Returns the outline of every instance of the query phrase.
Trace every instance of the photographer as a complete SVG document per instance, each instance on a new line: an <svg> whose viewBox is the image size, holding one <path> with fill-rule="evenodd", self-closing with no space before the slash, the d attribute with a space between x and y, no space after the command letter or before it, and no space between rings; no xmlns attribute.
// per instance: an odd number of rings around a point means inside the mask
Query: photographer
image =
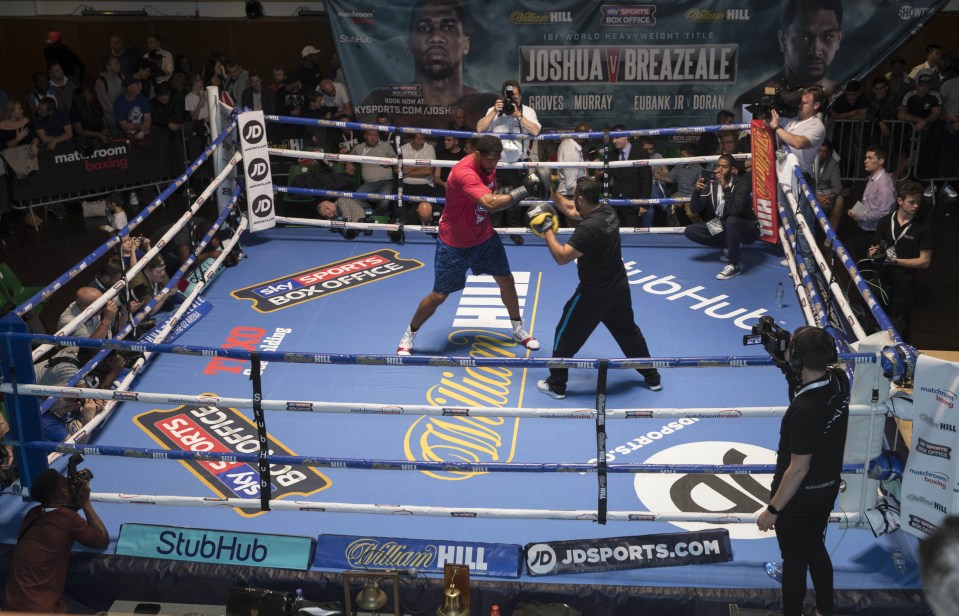
<svg viewBox="0 0 959 616"><path fill-rule="evenodd" d="M918 270L928 268L931 262L933 242L932 229L917 215L924 187L918 181L904 180L899 183L897 190L897 210L880 219L877 225L875 239L877 243L869 248L868 256L879 264L883 292L878 295L884 308L905 341L909 342L911 311L915 302Z"/></svg>
<svg viewBox="0 0 959 616"><path fill-rule="evenodd" d="M775 108L770 110L771 119L767 122L781 143L790 147L798 158L799 165L806 178L811 190L817 190L813 179L814 164L819 152L819 148L825 137L825 127L818 114L826 103L825 93L821 87L803 88L797 117L793 119L783 119ZM799 252L807 262L812 261L812 253L803 234L799 233L794 214L788 205L785 209L793 230L796 232ZM799 199L799 212L804 218L808 227L813 230L819 229L809 203L804 197Z"/></svg>
<svg viewBox="0 0 959 616"><path fill-rule="evenodd" d="M816 593L816 606L820 615L833 614L833 584L831 559L824 543L825 529L839 490L849 411L850 384L845 371L831 364L837 362L835 341L829 333L820 328L806 326L796 329L790 339L787 332L781 330L780 341L789 341L783 354L767 348L787 377L791 402L781 422L780 437L769 505L759 516L757 523L761 531L775 530L782 557L782 575L783 613L787 616L801 616L806 589L806 576L809 569ZM764 325L779 329L771 319Z"/></svg>
<svg viewBox="0 0 959 616"><path fill-rule="evenodd" d="M476 131L481 132L539 135L541 128L535 110L528 106L522 104L522 93L517 80L506 80L501 89L503 98L497 99L494 106L489 108L486 115L477 122ZM517 140L503 139L502 163L526 162L530 160L530 149L533 142L529 140ZM495 227L525 227L525 208L513 207L493 214L491 218ZM526 172L521 169L498 169L496 175L497 185L503 187L516 187L521 185ZM517 244L524 244L523 235L510 235L511 240Z"/></svg>
<svg viewBox="0 0 959 616"><path fill-rule="evenodd" d="M20 526L7 580L3 609L9 611L52 613L67 613L68 605L64 596L64 591L74 540L89 548L103 550L109 545L109 533L90 503L90 480L80 474L73 483L54 469L48 469L38 475L30 487L31 496L41 503L26 514ZM76 512L81 508L86 520Z"/></svg>

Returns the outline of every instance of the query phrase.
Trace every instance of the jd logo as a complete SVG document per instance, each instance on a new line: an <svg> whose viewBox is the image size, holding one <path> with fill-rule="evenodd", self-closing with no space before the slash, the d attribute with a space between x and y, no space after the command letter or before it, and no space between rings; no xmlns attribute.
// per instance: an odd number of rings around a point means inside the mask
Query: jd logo
<svg viewBox="0 0 959 616"><path fill-rule="evenodd" d="M269 173L269 166L265 160L260 158L255 158L247 165L247 176L254 182L259 182L265 179Z"/></svg>
<svg viewBox="0 0 959 616"><path fill-rule="evenodd" d="M273 207L273 199L268 195L261 195L256 198L253 204L253 211L256 216L261 217L267 217L272 213Z"/></svg>
<svg viewBox="0 0 959 616"><path fill-rule="evenodd" d="M244 127L242 136L243 140L250 144L255 144L261 140L265 134L264 126L259 121L252 121L247 123Z"/></svg>
<svg viewBox="0 0 959 616"><path fill-rule="evenodd" d="M769 501L772 475L637 474L634 480L635 493L650 512L676 511L694 513L718 513L728 515L749 515L758 513ZM775 464L775 452L759 446L744 443L708 441L683 444L659 452L644 461L648 464ZM763 533L753 524L733 524L728 526L731 539L752 539L773 537L772 533ZM713 524L690 522L672 523L688 531L716 528Z"/></svg>
<svg viewBox="0 0 959 616"><path fill-rule="evenodd" d="M547 574L554 569L557 563L557 558L555 552L550 546L543 544L534 544L527 549L527 566L531 573L539 575Z"/></svg>

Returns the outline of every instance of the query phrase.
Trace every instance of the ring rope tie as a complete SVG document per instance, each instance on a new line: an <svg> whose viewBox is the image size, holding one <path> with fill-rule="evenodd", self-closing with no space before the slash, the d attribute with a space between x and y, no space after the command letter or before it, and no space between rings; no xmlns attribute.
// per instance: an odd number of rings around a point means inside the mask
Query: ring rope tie
<svg viewBox="0 0 959 616"><path fill-rule="evenodd" d="M252 399L254 419L256 426L259 443L259 450L256 454L259 474L259 484L261 511L270 511L270 501L272 494L268 436L262 404L261 356L258 351L251 351L251 376L253 395Z"/></svg>
<svg viewBox="0 0 959 616"><path fill-rule="evenodd" d="M600 525L605 525L607 520L608 500L608 484L606 454L607 437L605 427L606 397L608 366L608 360L601 360L597 375L596 416L597 459L596 466L598 488L597 521Z"/></svg>

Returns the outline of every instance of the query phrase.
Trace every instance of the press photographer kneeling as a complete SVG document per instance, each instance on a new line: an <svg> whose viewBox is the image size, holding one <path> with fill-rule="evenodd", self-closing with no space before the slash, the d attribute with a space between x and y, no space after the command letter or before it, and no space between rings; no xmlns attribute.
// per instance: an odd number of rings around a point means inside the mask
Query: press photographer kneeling
<svg viewBox="0 0 959 616"><path fill-rule="evenodd" d="M74 541L89 548L103 550L109 545L109 533L90 503L90 470L75 468L83 458L76 453L70 460L68 478L51 468L39 474L30 487L31 496L41 503L28 512L20 525L8 575L3 606L3 610L20 612L63 613L68 612L68 603L63 595ZM78 514L78 509L83 511L85 519Z"/></svg>
<svg viewBox="0 0 959 616"><path fill-rule="evenodd" d="M876 244L869 248L868 255L878 268L880 288L878 295L882 306L903 338L908 344L912 309L915 303L918 270L929 268L932 259L933 231L918 214L923 188L921 183L911 180L903 180L897 184L897 210L879 220L875 234Z"/></svg>

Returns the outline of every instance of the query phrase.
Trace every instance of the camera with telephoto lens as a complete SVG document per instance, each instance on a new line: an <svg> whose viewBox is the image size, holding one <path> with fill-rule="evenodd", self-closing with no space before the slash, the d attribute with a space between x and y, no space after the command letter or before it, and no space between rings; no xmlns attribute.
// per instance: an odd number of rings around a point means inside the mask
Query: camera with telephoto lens
<svg viewBox="0 0 959 616"><path fill-rule="evenodd" d="M515 93L514 86L510 85L505 87L502 109L502 114L507 115L511 115L515 113L516 109L514 98L514 91Z"/></svg>
<svg viewBox="0 0 959 616"><path fill-rule="evenodd" d="M78 465L83 462L84 458L81 454L77 453L71 455L68 461L67 472L67 479L75 493L79 491L84 481L89 481L93 479L93 473L88 469L77 469Z"/></svg>
<svg viewBox="0 0 959 616"><path fill-rule="evenodd" d="M789 345L791 338L791 333L778 325L771 316L762 316L758 323L752 326L751 334L743 336L743 345L750 345L761 344L768 354L780 365L786 365L785 352Z"/></svg>

